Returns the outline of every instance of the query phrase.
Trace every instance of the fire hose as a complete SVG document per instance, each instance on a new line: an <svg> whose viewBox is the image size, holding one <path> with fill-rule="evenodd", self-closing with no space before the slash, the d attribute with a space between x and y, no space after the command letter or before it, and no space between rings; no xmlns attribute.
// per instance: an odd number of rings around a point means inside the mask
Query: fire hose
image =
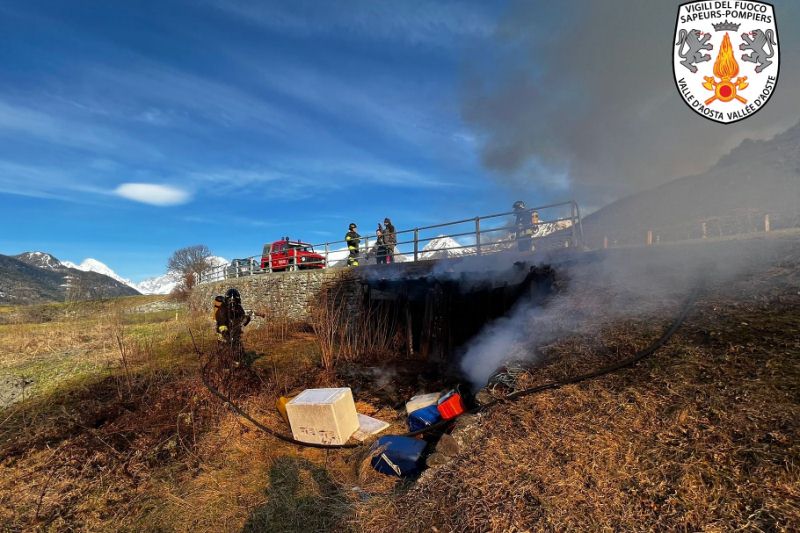
<svg viewBox="0 0 800 533"><path fill-rule="evenodd" d="M659 337L648 346L629 357L587 373L518 390L502 398L497 398L464 413L472 414L485 410L498 404L505 403L526 396L593 379L634 365L640 361L652 355L667 343L684 322L696 299L700 288L695 288L686 298L679 313ZM252 423L258 429L282 441L304 447L327 449L349 449L363 447L365 443L341 444L323 444L303 442L268 427L250 415L230 398L214 387L209 381L206 374L208 362L201 368L201 376L204 386L238 415ZM442 429L455 422L456 417L437 422L420 430L408 432L400 435L404 437L412 437ZM197 347L192 334L192 340L196 352L201 356L201 351Z"/></svg>

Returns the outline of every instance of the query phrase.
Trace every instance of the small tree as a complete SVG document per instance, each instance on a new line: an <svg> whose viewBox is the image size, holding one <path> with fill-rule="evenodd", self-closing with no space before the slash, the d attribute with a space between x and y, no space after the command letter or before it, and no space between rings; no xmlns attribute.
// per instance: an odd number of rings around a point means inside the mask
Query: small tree
<svg viewBox="0 0 800 533"><path fill-rule="evenodd" d="M178 275L181 281L178 284L173 292L179 296L186 296L195 284L195 276L200 274L212 266L211 259L212 253L206 245L194 245L176 250L168 260L167 266L168 272Z"/></svg>

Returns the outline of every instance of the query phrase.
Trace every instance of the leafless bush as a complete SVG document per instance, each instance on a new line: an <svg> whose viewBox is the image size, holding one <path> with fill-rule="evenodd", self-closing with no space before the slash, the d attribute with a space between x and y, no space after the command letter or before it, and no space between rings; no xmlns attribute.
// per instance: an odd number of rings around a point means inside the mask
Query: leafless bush
<svg viewBox="0 0 800 533"><path fill-rule="evenodd" d="M348 322L347 327L340 329L342 333L341 346L342 359L349 361L360 359L385 359L395 356L392 348L396 326L395 317L383 308L376 306L370 301L365 301L355 309L353 320Z"/></svg>
<svg viewBox="0 0 800 533"><path fill-rule="evenodd" d="M254 310L255 318L255 327L250 326L247 331L247 344L255 349L262 348L266 348L276 342L283 342L288 340L294 335L303 330L304 324L288 316L286 313L266 307L262 307Z"/></svg>
<svg viewBox="0 0 800 533"><path fill-rule="evenodd" d="M328 372L334 368L338 360L351 361L358 359L380 358L384 359L392 356L394 352L392 348L397 319L384 309L376 306L367 301L357 304L348 300L341 285L330 285L322 289L310 312L311 325L320 348L322 365Z"/></svg>
<svg viewBox="0 0 800 533"><path fill-rule="evenodd" d="M173 289L169 295L176 300L181 302L185 302L188 300L195 283L195 273L187 273L182 275L182 279Z"/></svg>
<svg viewBox="0 0 800 533"><path fill-rule="evenodd" d="M178 299L183 301L187 299L189 294L195 283L196 276L208 269L212 264L211 260L212 256L210 249L205 245L194 245L188 247L182 248L175 251L168 260L167 266L168 272L180 275L180 281L171 294Z"/></svg>
<svg viewBox="0 0 800 533"><path fill-rule="evenodd" d="M345 312L345 308L341 300L341 292L332 287L324 287L320 292L320 299L310 308L310 315L312 328L320 348L322 365L325 370L329 371L333 370L335 363L337 338Z"/></svg>
<svg viewBox="0 0 800 533"><path fill-rule="evenodd" d="M116 348L119 356L119 363L122 373L116 376L118 398L122 400L130 398L134 389L136 373L134 369L153 359L154 353L154 339L151 337L137 338L127 335L122 313L118 312L112 315L108 324L108 333L111 341Z"/></svg>

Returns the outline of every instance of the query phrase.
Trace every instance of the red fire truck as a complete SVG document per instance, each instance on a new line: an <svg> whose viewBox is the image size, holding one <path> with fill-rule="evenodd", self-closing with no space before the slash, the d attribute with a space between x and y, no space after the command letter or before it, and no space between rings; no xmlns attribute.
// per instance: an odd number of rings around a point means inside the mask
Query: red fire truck
<svg viewBox="0 0 800 533"><path fill-rule="evenodd" d="M324 256L315 252L312 245L304 242L290 240L287 236L282 239L264 246L261 261L261 269L265 271L294 271L302 269L318 269L325 268L326 264Z"/></svg>

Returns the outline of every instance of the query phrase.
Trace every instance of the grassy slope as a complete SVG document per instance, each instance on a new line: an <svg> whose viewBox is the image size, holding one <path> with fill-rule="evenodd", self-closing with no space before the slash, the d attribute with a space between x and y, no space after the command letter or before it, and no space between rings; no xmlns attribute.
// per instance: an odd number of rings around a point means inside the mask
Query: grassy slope
<svg viewBox="0 0 800 533"><path fill-rule="evenodd" d="M119 332L121 327L128 326L128 333L140 337L150 336L152 327L129 327L145 320L151 324L174 318L174 311L164 311L156 313L130 313L130 309L163 300L164 296L141 296L77 303L55 303L13 308L7 306L0 317L0 375L16 376L30 382L25 394L53 393L64 379L89 378L108 373L111 363L118 358L117 343L114 333Z"/></svg>
<svg viewBox="0 0 800 533"><path fill-rule="evenodd" d="M23 343L14 325L0 326L0 347L16 346L6 368L25 369L68 361L57 381L35 372L41 385L28 400L0 413L0 524L10 529L176 531L431 530L617 529L621 530L770 528L789 529L800 521L798 456L800 291L797 261L706 294L674 340L654 358L633 369L496 408L485 417L476 444L451 463L429 472L415 485L399 485L364 466L362 451L334 452L295 448L262 435L211 400L197 380L198 361L185 328L191 326L203 348L211 344L208 318L160 311L116 314L114 309L139 307L138 299L126 299L82 313L50 313L47 323L25 323ZM273 408L277 395L302 387L339 382L318 372L319 353L310 335L255 325L248 333L248 345L261 357L254 365L262 382L245 377L231 384L241 402L271 426L286 430ZM555 362L528 378L532 383L599 364L610 354L629 353L655 337L674 308L653 324L628 320L610 324L599 336L566 338L547 348ZM115 335L121 331L129 357L128 373L120 364ZM374 398L360 395L359 411L372 414L380 407ZM90 370L77 365L90 353L99 360ZM376 415L390 421L398 414L384 407Z"/></svg>
<svg viewBox="0 0 800 533"><path fill-rule="evenodd" d="M361 516L368 531L409 530L437 529L441 531L606 530L793 530L800 521L800 388L800 277L796 263L780 266L731 286L714 288L704 296L672 342L655 357L634 368L592 381L531 397L493 410L486 418L474 447L455 461L424 477L415 487L397 499L380 498L368 504ZM620 324L604 330L600 342L628 352L646 342L641 330ZM550 347L562 358L541 374L572 375L576 358L585 361L588 355L581 353L581 339Z"/></svg>

